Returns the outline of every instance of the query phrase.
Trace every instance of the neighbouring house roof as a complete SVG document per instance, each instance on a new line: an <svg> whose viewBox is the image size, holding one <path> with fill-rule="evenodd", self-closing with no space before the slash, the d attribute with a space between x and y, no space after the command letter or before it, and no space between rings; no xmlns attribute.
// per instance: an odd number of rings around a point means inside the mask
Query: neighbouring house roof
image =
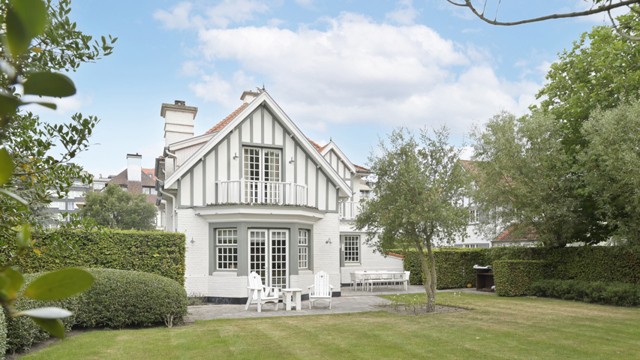
<svg viewBox="0 0 640 360"><path fill-rule="evenodd" d="M156 179L154 173L154 169L147 169L143 168L141 171L141 182L132 181L128 181L127 169L123 170L122 172L117 175L112 177L107 183L107 185L110 184L119 185L117 186L126 187L127 192L134 194L143 194L143 188L154 188ZM147 202L155 204L157 195L151 194L145 194Z"/></svg>
<svg viewBox="0 0 640 360"><path fill-rule="evenodd" d="M343 193L347 196L352 193L349 186L337 173L322 156L319 149L325 149L308 139L266 91L262 90L257 97L248 103L244 103L225 118L205 133L212 134L212 138L185 161L170 177L165 180L164 187L170 187L190 169L219 142L224 138L249 115L259 107L263 105L269 109L281 122L284 128L293 135L304 149L310 154L329 177L333 183L337 185Z"/></svg>
<svg viewBox="0 0 640 360"><path fill-rule="evenodd" d="M368 168L358 165L354 164L354 166L357 172L360 173L371 173L371 170Z"/></svg>
<svg viewBox="0 0 640 360"><path fill-rule="evenodd" d="M524 229L516 224L509 226L498 235L494 241L495 242L531 242L539 240L537 234L534 229L530 227L525 229Z"/></svg>
<svg viewBox="0 0 640 360"><path fill-rule="evenodd" d="M154 169L141 169L141 180L140 184L141 188L144 187L155 187L155 176L153 175ZM111 178L108 184L125 185L129 184L127 173L127 168L117 175Z"/></svg>
<svg viewBox="0 0 640 360"><path fill-rule="evenodd" d="M142 172L147 175L151 177L154 183L154 187L155 185L156 178L154 173L155 169L151 168L142 168Z"/></svg>

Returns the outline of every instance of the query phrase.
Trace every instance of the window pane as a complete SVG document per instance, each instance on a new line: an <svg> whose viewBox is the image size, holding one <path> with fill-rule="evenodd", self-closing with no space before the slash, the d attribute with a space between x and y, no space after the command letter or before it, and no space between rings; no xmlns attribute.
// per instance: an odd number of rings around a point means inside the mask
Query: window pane
<svg viewBox="0 0 640 360"><path fill-rule="evenodd" d="M359 252L360 248L359 243L359 236L344 236L344 259L345 263L360 262Z"/></svg>
<svg viewBox="0 0 640 360"><path fill-rule="evenodd" d="M238 240L237 235L237 229L216 229L216 268L219 270L237 270L238 252L237 244Z"/></svg>

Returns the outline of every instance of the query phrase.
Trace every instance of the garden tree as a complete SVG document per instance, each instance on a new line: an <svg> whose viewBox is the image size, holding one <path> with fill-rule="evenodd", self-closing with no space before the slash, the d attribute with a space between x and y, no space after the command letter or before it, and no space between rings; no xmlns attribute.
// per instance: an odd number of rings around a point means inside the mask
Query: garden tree
<svg viewBox="0 0 640 360"><path fill-rule="evenodd" d="M519 118L507 113L494 116L482 130L477 130L472 133L475 165L477 171L473 173L476 187L474 199L483 213L494 215L490 218L502 228L510 224L517 224L520 231L529 231L533 228L543 244L549 246L563 246L570 242L581 241L588 243L595 243L608 239L609 227L582 214L583 195L576 192L576 182L582 181L581 177L575 170L576 165L573 157L564 151L561 141L560 123L550 116L541 112L535 112L530 115Z"/></svg>
<svg viewBox="0 0 640 360"><path fill-rule="evenodd" d="M19 254L32 249L31 228L34 218L34 211L48 202L48 191L65 194L71 183L70 179L81 177L80 168L66 163L88 146L87 140L97 120L76 115L70 124L54 125L43 124L31 114L20 112L22 106L33 103L55 109L56 105L48 101L46 97L66 97L75 94L75 86L68 77L55 71L75 70L82 62L94 60L111 52L114 39L102 39L102 43L91 43L91 38L76 30L76 24L69 20L70 0L49 1L45 3L41 0L1 0L0 6L0 59L2 63L0 78L0 243L17 242ZM6 263L0 271L0 303L10 316L28 316L53 335L60 337L64 336L64 327L59 319L71 315L67 310L56 308L42 308L17 312L13 307L25 280L19 270ZM94 278L85 271L78 269L63 269L40 276L28 285L21 295L38 300L59 300L75 294L89 287ZM56 141L62 150L60 157L53 157L49 151Z"/></svg>
<svg viewBox="0 0 640 360"><path fill-rule="evenodd" d="M435 311L436 273L433 249L436 244L451 242L457 237L465 237L469 214L468 209L463 206L463 198L467 193L469 182L467 173L463 170L459 157L460 150L448 145L448 131L443 128L433 132L432 137L426 129L421 130L417 139L405 129L395 130L390 136L387 143L381 141L378 155L370 155L371 169L377 178L373 191L374 196L362 204L362 209L355 222L358 229L367 231L367 243L374 245L378 251L384 252L394 246L400 246L406 250L412 249L418 252L422 265L428 312Z"/></svg>
<svg viewBox="0 0 640 360"><path fill-rule="evenodd" d="M579 159L584 169L585 190L596 199L599 211L605 222L614 229L613 236L627 244L640 245L640 101L636 100L630 103L621 105L609 110L597 110L593 112L582 128L583 135L586 141L587 145L579 155Z"/></svg>
<svg viewBox="0 0 640 360"><path fill-rule="evenodd" d="M156 213L156 208L153 204L146 202L146 195L142 194L132 194L115 185L111 184L100 192L91 192L86 195L84 207L80 211L81 216L93 219L96 224L112 228L124 229L150 230L154 228Z"/></svg>
<svg viewBox="0 0 640 360"><path fill-rule="evenodd" d="M64 198L75 178L87 183L91 181L91 176L71 161L80 153L88 148L90 136L98 121L97 117L75 114L68 123L49 124L29 112L17 111L6 117L0 130L0 141L12 155L16 170L10 180L3 188L12 192L25 200L26 209L11 197L0 197L0 242L14 236L14 226L25 223L37 226L44 214L41 210L49 206L51 194ZM46 25L30 38L30 42L19 51L11 53L11 47L6 44L0 47L0 58L11 64L11 71L3 71L0 75L0 88L6 94L16 93L26 101L43 99L35 98L24 88L20 94L21 81L28 85L30 77L52 71L75 71L83 63L95 61L111 53L116 39L110 36L96 41L77 29L76 23L70 20L71 0L46 1L46 3ZM6 25L10 0L0 0L0 21ZM44 102L45 106L54 107L51 103Z"/></svg>
<svg viewBox="0 0 640 360"><path fill-rule="evenodd" d="M505 26L511 26L550 20L585 16L607 12L613 25L617 24L611 15L611 11L620 8L628 8L633 12L633 5L640 3L640 0L587 0L585 1L592 4L589 9L580 11L564 11L561 8L558 12L536 17L527 18L518 20L498 20L498 16L502 2L501 0L496 0L492 1L486 0L446 0L451 4L460 7L468 8L476 17L492 25ZM485 15L488 10L494 17L490 18L491 15Z"/></svg>
<svg viewBox="0 0 640 360"><path fill-rule="evenodd" d="M537 108L551 114L561 123L562 140L568 153L576 153L584 143L581 131L582 124L589 118L591 112L597 108L610 109L625 101L637 98L640 91L640 43L621 36L609 26L597 26L589 33L585 33L573 44L573 48L560 54L559 60L553 63L546 77L547 82L537 95L541 102ZM625 28L629 33L636 34L640 33L640 15L633 12L619 17L620 26Z"/></svg>

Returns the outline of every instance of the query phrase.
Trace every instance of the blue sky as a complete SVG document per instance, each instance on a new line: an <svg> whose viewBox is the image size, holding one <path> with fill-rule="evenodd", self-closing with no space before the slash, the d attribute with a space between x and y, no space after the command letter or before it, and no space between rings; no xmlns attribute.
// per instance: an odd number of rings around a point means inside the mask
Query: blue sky
<svg viewBox="0 0 640 360"><path fill-rule="evenodd" d="M354 163L363 165L380 140L398 125L414 129L446 125L452 133L452 142L462 144L473 126L480 126L493 115L503 110L522 115L533 101L549 66L563 49L568 49L581 33L606 22L602 15L583 19L566 19L516 27L495 27L482 22L463 9L451 6L444 0L365 1L275 0L172 1L166 0L75 0L71 15L81 30L94 36L110 34L119 38L113 55L94 63L84 64L78 72L70 74L78 89L77 96L61 101L59 111L37 110L46 121L61 121L77 111L100 118L90 149L78 157L78 162L95 175L114 175L126 168L126 153L142 153L144 167L153 167L155 157L161 155L163 146L163 121L160 115L161 104L180 99L199 109L195 125L196 134L201 134L240 105L242 91L264 86L306 135L320 143L333 139ZM505 20L563 10L584 9L587 3L580 0L503 0L497 15ZM488 10L495 13L495 2L489 0Z"/></svg>

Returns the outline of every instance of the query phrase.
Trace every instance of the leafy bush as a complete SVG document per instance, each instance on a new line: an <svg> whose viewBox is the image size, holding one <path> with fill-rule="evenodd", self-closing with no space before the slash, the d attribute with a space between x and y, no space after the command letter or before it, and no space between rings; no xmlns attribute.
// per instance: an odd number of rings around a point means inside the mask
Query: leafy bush
<svg viewBox="0 0 640 360"><path fill-rule="evenodd" d="M444 250L438 250L434 252L436 264L437 284L437 289L460 288L465 287L469 284L475 285L475 273L473 266L477 264L485 264L485 255L482 250L476 249L471 250L463 249L457 250L448 249ZM414 251L405 252L404 269L411 272L410 284L417 285L423 284L422 269L418 253Z"/></svg>
<svg viewBox="0 0 640 360"><path fill-rule="evenodd" d="M185 234L154 231L86 230L55 229L34 234L35 246L41 251L42 256L32 253L16 258L12 258L16 251L14 242L0 248L0 262L5 263L14 263L26 273L49 271L67 267L104 268L139 271L156 274L170 278L183 284L185 268Z"/></svg>
<svg viewBox="0 0 640 360"><path fill-rule="evenodd" d="M552 279L538 281L531 285L531 294L536 296L557 298L567 300L584 301L582 302L621 306L640 306L640 285L615 282L594 282L575 280L564 280Z"/></svg>
<svg viewBox="0 0 640 360"><path fill-rule="evenodd" d="M3 317L6 316L6 352L13 353L30 349L33 344L40 342L51 337L48 333L40 328L36 323L26 316L16 317L10 317L5 313ZM75 314L62 320L65 326L65 331L69 331L75 323L76 315L79 310L79 301L78 296L59 301L50 301L46 302L33 300L25 297L20 297L15 304L15 309L19 311L42 307L52 306L66 309ZM37 273L25 275L25 285L23 288L33 280L43 274Z"/></svg>
<svg viewBox="0 0 640 360"><path fill-rule="evenodd" d="M182 321L187 312L187 295L182 285L173 280L158 275L140 272L105 269L89 269L96 279L92 288L80 296L80 310L77 315L77 326L91 328L99 327L116 328L149 326L163 324L171 325Z"/></svg>
<svg viewBox="0 0 640 360"><path fill-rule="evenodd" d="M528 295L531 290L530 288L533 283L546 277L546 264L544 261L530 260L498 260L493 263L494 282L497 296L517 296Z"/></svg>
<svg viewBox="0 0 640 360"><path fill-rule="evenodd" d="M467 287L468 282L475 286L475 273L473 269L474 264L485 265L502 260L541 260L546 262L547 277L556 279L616 282L635 284L640 284L640 247L614 246L588 246L584 247L547 248L539 247L528 248L520 247L504 247L485 249L438 250L434 252L436 260L436 268L438 280L438 289ZM422 284L422 270L418 254L414 251L404 252L405 258L405 270L411 271L411 284Z"/></svg>
<svg viewBox="0 0 640 360"><path fill-rule="evenodd" d="M4 359L4 354L6 353L7 347L7 326L4 311L0 311L0 359Z"/></svg>

